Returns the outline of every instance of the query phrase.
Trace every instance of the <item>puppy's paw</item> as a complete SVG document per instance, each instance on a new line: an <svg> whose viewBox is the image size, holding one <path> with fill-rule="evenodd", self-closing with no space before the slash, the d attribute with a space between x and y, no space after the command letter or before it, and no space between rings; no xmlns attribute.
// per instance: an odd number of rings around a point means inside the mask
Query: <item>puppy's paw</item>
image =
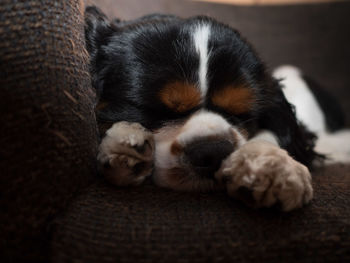
<svg viewBox="0 0 350 263"><path fill-rule="evenodd" d="M153 166L154 141L152 133L146 130L144 127L137 123L131 123L123 121L114 124L106 133L99 147L99 152L97 158L103 168L103 172L107 180L116 185L137 185L143 182L146 177L151 174Z"/></svg>
<svg viewBox="0 0 350 263"><path fill-rule="evenodd" d="M313 198L313 191L311 183L311 176L308 169L303 165L290 157L286 151L266 142L254 141L247 143L224 160L220 169L215 175L218 180L226 182L228 194L242 200L253 207L269 207L275 204L281 204L283 211L289 211L298 208L307 203Z"/></svg>

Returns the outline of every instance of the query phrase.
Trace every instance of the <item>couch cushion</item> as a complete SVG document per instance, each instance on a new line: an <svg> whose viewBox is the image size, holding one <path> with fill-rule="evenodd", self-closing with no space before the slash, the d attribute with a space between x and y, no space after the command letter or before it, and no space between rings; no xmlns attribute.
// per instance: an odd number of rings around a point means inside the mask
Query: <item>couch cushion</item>
<svg viewBox="0 0 350 263"><path fill-rule="evenodd" d="M200 194L175 192L148 185L131 188L117 188L101 182L87 190L74 201L65 215L56 221L52 252L53 262L220 262L301 262L350 262L349 248L350 244L350 166L337 165L317 170L314 175L315 198L308 207L289 213L283 213L276 210L253 210L229 198L223 193Z"/></svg>
<svg viewBox="0 0 350 263"><path fill-rule="evenodd" d="M23 1L3 0L0 4L0 115L1 124L0 135L0 262L47 261L48 225L52 219L67 203L78 190L87 186L95 176L95 158L97 145L96 126L93 108L94 104L94 95L88 70L88 57L84 47L83 22L83 7L79 1L27 0Z"/></svg>

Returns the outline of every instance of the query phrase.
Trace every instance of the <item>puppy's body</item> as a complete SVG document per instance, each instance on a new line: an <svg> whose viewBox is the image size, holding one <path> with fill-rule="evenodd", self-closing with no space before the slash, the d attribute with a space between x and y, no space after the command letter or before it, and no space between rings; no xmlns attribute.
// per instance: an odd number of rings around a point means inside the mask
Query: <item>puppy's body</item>
<svg viewBox="0 0 350 263"><path fill-rule="evenodd" d="M235 30L208 17L198 17L183 19L172 16L152 15L130 22L110 21L94 7L86 10L86 31L87 47L90 54L93 79L100 101L97 107L97 116L102 131L107 129L106 136L102 141L98 158L105 166L105 173L116 184L136 184L141 182L150 170L150 165L154 164L153 180L159 185L181 190L209 190L226 187L229 194L235 195L241 187L248 188L252 193L257 206L270 206L279 201L285 210L296 208L312 199L311 178L307 168L318 155L313 151L315 136L297 121L292 107L287 101L278 82L269 74L253 49ZM141 124L136 132L134 123ZM153 152L153 160L147 157ZM143 132L146 136L135 136ZM260 142L267 139L270 143ZM150 140L149 133L154 135Z"/></svg>
<svg viewBox="0 0 350 263"><path fill-rule="evenodd" d="M323 154L327 157L324 161L327 163L344 162L345 163L350 162L350 130L344 129L345 125L345 114L335 98L320 85L308 77L303 75L299 69L291 66L283 66L276 69L273 74L274 77L281 80L282 89L287 99L295 108L297 119L307 127L312 132L316 134L318 138L315 147L316 151Z"/></svg>

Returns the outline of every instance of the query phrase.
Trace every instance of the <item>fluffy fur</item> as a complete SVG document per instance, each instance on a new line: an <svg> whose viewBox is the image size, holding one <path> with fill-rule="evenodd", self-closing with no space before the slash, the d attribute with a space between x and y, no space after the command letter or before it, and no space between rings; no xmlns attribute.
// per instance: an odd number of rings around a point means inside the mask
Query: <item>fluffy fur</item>
<svg viewBox="0 0 350 263"><path fill-rule="evenodd" d="M285 98L279 81L273 78L248 42L235 30L209 17L201 16L185 19L167 15L153 15L126 22L117 20L111 21L95 7L88 7L86 11L85 28L87 47L91 57L91 73L99 98L96 113L101 131L105 135L101 143L98 157L109 180L118 185L138 184L151 172L153 163L153 179L159 185L179 190L195 190L206 191L225 187L230 195L242 186L250 190L257 206L270 206L280 201L284 210L290 210L308 202L312 198L311 178L307 167L320 156L314 150L316 136L296 119L294 109ZM248 167L242 169L240 164L244 151L261 152L256 161L247 162ZM251 179L250 184L234 184L237 178L260 178L259 180ZM261 161L266 152L275 156L268 162ZM274 195L267 201L261 201L261 195ZM133 133L137 134L137 142L132 143ZM261 138L267 138L271 143L261 143ZM249 175L248 169L254 173L253 177ZM277 165L278 159L284 162Z"/></svg>

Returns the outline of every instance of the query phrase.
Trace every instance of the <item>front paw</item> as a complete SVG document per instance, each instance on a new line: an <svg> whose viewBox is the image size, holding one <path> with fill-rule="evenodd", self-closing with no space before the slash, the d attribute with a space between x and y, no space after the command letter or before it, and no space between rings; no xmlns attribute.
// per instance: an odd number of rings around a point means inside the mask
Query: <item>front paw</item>
<svg viewBox="0 0 350 263"><path fill-rule="evenodd" d="M220 181L225 181L227 189L229 195L236 197L255 207L269 207L279 203L284 211L289 211L298 208L307 203L313 198L313 191L311 183L311 176L308 168L296 161L284 150L266 142L255 141L247 143L224 160L220 169L215 176Z"/></svg>
<svg viewBox="0 0 350 263"><path fill-rule="evenodd" d="M112 183L118 185L136 185L142 183L147 176L151 174L153 166L153 162L154 142L153 135L138 123L131 123L123 121L114 124L106 133L99 147L99 152L97 158L102 167L105 178Z"/></svg>

